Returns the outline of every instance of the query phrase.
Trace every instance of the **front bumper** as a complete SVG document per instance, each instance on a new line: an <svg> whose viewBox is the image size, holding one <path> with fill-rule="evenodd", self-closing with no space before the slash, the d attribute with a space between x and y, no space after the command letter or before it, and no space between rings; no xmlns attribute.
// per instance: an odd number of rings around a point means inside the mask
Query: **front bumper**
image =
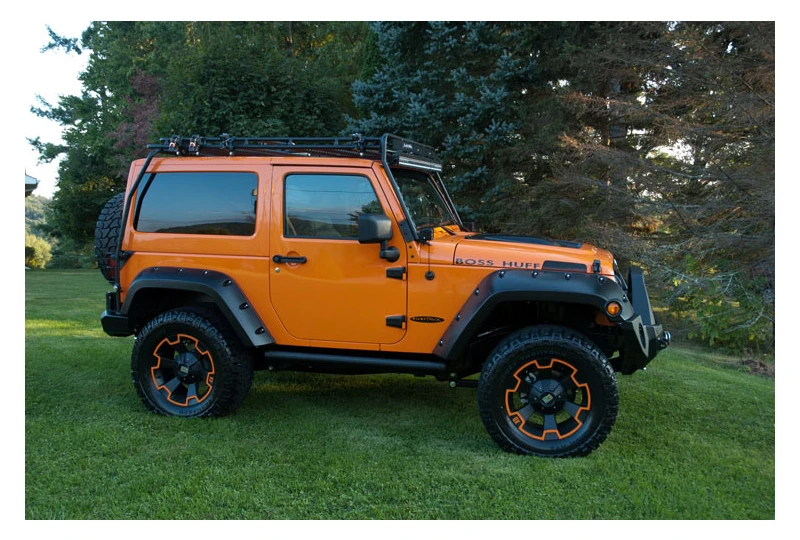
<svg viewBox="0 0 800 540"><path fill-rule="evenodd" d="M631 266L628 276L628 296L634 310L634 315L619 323L623 333L623 347L615 363L615 369L624 374L630 374L645 367L659 352L669 346L671 339L670 333L663 329L652 309L645 285L643 273L640 268Z"/></svg>

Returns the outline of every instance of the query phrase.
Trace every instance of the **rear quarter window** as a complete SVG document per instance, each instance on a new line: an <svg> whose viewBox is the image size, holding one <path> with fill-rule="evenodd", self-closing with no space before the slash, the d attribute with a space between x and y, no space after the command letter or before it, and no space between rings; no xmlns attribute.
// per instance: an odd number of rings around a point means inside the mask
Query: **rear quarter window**
<svg viewBox="0 0 800 540"><path fill-rule="evenodd" d="M162 172L151 175L141 192L133 227L140 232L205 235L252 236L255 232L258 179L257 174L252 172Z"/></svg>

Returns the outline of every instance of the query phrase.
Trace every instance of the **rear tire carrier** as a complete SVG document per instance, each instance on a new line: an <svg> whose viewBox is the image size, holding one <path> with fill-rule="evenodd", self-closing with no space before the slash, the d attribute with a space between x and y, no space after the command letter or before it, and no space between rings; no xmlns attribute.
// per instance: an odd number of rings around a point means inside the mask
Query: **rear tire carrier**
<svg viewBox="0 0 800 540"><path fill-rule="evenodd" d="M119 193L111 198L104 206L98 218L95 229L94 248L96 261L99 269L104 278L112 284L116 280L117 266L116 255L119 241L125 195L124 193Z"/></svg>

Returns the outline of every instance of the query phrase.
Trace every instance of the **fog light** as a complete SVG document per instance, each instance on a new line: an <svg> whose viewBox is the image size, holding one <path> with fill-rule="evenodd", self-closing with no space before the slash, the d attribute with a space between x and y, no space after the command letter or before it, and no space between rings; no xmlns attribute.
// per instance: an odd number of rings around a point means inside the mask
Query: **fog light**
<svg viewBox="0 0 800 540"><path fill-rule="evenodd" d="M611 301L606 306L606 311L610 316L614 317L619 315L622 311L622 307L620 303L615 301Z"/></svg>

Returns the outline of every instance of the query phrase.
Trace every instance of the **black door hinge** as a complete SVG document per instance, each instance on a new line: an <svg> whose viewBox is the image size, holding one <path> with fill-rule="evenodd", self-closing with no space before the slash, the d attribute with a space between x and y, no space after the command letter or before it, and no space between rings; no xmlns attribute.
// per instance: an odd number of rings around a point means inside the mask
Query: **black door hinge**
<svg viewBox="0 0 800 540"><path fill-rule="evenodd" d="M391 267L386 269L386 278L397 279L402 280L406 272L406 267Z"/></svg>
<svg viewBox="0 0 800 540"><path fill-rule="evenodd" d="M399 328L403 329L406 319L405 315L396 315L394 316L386 316L386 326Z"/></svg>

